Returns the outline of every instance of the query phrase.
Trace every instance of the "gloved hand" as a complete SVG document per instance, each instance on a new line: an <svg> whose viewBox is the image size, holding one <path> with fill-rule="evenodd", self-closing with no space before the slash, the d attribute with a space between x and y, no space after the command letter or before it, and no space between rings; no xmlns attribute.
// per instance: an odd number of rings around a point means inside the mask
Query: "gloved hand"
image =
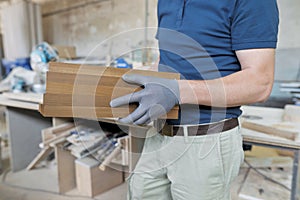
<svg viewBox="0 0 300 200"><path fill-rule="evenodd" d="M162 78L152 77L137 75L125 75L122 77L125 82L132 84L136 84L145 87L140 91L121 97L115 99L110 102L111 107L118 107L123 105L127 105L131 103L139 103L139 106L131 114L124 118L120 120L120 122L130 124L128 123L133 123L139 125L143 124L147 124L156 119L166 114L176 105L180 103L179 96L179 88L177 80L173 79L166 79Z"/></svg>

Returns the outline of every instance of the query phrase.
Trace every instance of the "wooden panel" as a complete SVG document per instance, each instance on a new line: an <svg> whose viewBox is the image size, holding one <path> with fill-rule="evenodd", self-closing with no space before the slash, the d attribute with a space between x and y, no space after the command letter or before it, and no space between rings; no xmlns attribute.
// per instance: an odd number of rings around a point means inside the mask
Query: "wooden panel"
<svg viewBox="0 0 300 200"><path fill-rule="evenodd" d="M100 164L95 160L91 158L88 157L86 158L76 160L76 175L77 187L79 191L82 195L86 195L90 197L93 197L108 190L121 184L123 181L122 171L118 171L114 169L107 167L105 171L103 171L99 170L97 166Z"/></svg>
<svg viewBox="0 0 300 200"><path fill-rule="evenodd" d="M65 193L75 188L76 186L75 167L74 163L75 161L75 157L74 157L67 151L63 149L61 144L57 144L56 146L55 144L55 155L57 163L58 174L59 192L61 194Z"/></svg>
<svg viewBox="0 0 300 200"><path fill-rule="evenodd" d="M179 79L181 75L173 73L165 73L149 71L124 69L120 69L109 67L101 67L85 65L58 63L50 63L50 68L47 74L47 86L43 104L40 107L40 111L44 116L61 117L96 118L115 118L124 117L131 113L137 106L133 105L116 108L111 108L109 104L112 99L141 90L141 86L129 84L122 80L122 76L127 73L130 74L137 74L156 77L160 77L174 79ZM179 107L175 107L164 117L171 119L177 119Z"/></svg>

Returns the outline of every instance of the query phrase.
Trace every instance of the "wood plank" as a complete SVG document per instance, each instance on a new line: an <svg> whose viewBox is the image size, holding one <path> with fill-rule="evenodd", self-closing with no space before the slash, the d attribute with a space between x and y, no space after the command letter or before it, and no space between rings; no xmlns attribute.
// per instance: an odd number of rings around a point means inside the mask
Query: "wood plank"
<svg viewBox="0 0 300 200"><path fill-rule="evenodd" d="M100 96L86 95L82 95L62 94L49 94L49 93L44 95L45 99L44 104L48 105L49 106L58 106L58 102L59 102L59 106L73 106L92 107L109 107L109 104L112 98L108 96Z"/></svg>
<svg viewBox="0 0 300 200"><path fill-rule="evenodd" d="M77 94L86 95L97 95L108 96L112 96L112 97L125 95L140 90L133 87L131 88L119 87L113 87L109 86L95 85L91 86L91 85L78 84L74 85L75 84L61 83L49 82L50 83L47 83L46 95L47 93L54 94L68 94L79 95Z"/></svg>
<svg viewBox="0 0 300 200"><path fill-rule="evenodd" d="M296 150L299 150L300 148L300 143L287 139L284 138L271 135L244 128L241 129L244 143L258 144L261 145L267 145L280 148L288 148Z"/></svg>
<svg viewBox="0 0 300 200"><path fill-rule="evenodd" d="M111 154L106 157L104 161L103 161L99 167L100 170L105 171L107 166L109 166L109 165L114 158L118 155L121 154L121 148L119 145Z"/></svg>
<svg viewBox="0 0 300 200"><path fill-rule="evenodd" d="M292 140L295 140L299 132L285 130L283 129L279 129L275 127L270 126L248 121L244 121L243 123L242 121L242 127L245 128L261 132L271 135L277 136Z"/></svg>
<svg viewBox="0 0 300 200"><path fill-rule="evenodd" d="M179 79L181 75L173 73L165 73L137 70L98 67L74 64L56 63L50 63L50 70L47 74L47 84L46 93L44 96L44 105L40 106L40 111L44 116L59 117L97 118L117 118L126 116L134 110L137 107L132 105L113 109L109 106L109 102L113 99L121 96L135 92L141 89L140 86L129 84L123 81L121 77L126 73L133 74L139 74L149 76L161 77L175 79ZM168 113L166 117L172 119L178 119L178 106ZM63 94L60 96L51 94ZM89 96L81 96L83 95L91 95Z"/></svg>
<svg viewBox="0 0 300 200"><path fill-rule="evenodd" d="M75 86L78 85L86 85L89 87L104 86L117 87L138 88L139 88L139 86L131 84L125 83L119 75L118 77L107 75L108 74L96 75L76 74L66 73L48 72L47 75L47 84L54 82L56 83L60 83L71 84ZM47 89L46 92L48 92Z"/></svg>
<svg viewBox="0 0 300 200"><path fill-rule="evenodd" d="M37 104L43 103L43 96L42 94L32 93L16 93L6 92L2 94L4 95L3 96L8 98L11 99L21 101L29 102L34 103L39 103Z"/></svg>
<svg viewBox="0 0 300 200"><path fill-rule="evenodd" d="M51 62L49 65L49 71L51 72L66 73L81 74L86 75L101 76L103 75L113 77L120 77L124 75L125 74L137 74L146 76L150 76L163 78L176 79L180 80L180 74L175 73L151 71L141 70L123 69L110 67L96 66L89 65L71 64L55 62Z"/></svg>
<svg viewBox="0 0 300 200"><path fill-rule="evenodd" d="M41 105L40 107L40 111L43 116L48 117L52 116L59 117L67 117L84 118L91 119L110 118L114 118L125 117L131 113L137 107L133 105L116 108L106 107L85 107L59 106L55 106ZM168 116L162 116L162 118L166 117L169 119L177 119L178 117L178 109L173 109L166 115Z"/></svg>
<svg viewBox="0 0 300 200"><path fill-rule="evenodd" d="M39 109L39 104L35 103L21 101L13 100L3 96L4 95L0 94L0 105L11 107L27 109L27 110L31 110L38 111Z"/></svg>
<svg viewBox="0 0 300 200"><path fill-rule="evenodd" d="M46 129L43 129L41 132L42 138L42 142L44 142L48 140L53 138L54 137L56 136L51 133L53 132L49 130L49 128Z"/></svg>
<svg viewBox="0 0 300 200"><path fill-rule="evenodd" d="M40 144L40 148L45 148L51 144L52 143L62 138L64 138L70 135L70 131L74 129L75 127L74 123L65 123L67 124L63 124L56 127L52 127L43 130L43 133L47 133L48 137L47 135L48 138L44 138L46 139ZM52 137L49 136L51 133Z"/></svg>
<svg viewBox="0 0 300 200"><path fill-rule="evenodd" d="M46 159L52 151L52 147L51 149L48 145L48 147L46 147L43 149L42 150L34 159L28 166L26 169L29 171L30 170L34 169L38 163L39 164L42 161Z"/></svg>

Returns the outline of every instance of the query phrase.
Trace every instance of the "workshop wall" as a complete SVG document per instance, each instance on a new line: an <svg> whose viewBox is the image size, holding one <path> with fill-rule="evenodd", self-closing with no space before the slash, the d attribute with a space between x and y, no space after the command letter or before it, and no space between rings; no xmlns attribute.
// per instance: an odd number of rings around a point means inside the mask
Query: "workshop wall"
<svg viewBox="0 0 300 200"><path fill-rule="evenodd" d="M275 81L293 81L300 80L300 20L300 11L299 13L300 5L300 0L278 0L278 2L280 13L280 25L279 40L277 52L276 70L275 77Z"/></svg>
<svg viewBox="0 0 300 200"><path fill-rule="evenodd" d="M298 0L277 0L280 12L280 26L279 41L278 48L280 49L295 48L299 48L300 46L300 11L299 13L300 7L300 1Z"/></svg>
<svg viewBox="0 0 300 200"><path fill-rule="evenodd" d="M288 93L280 91L280 83L288 81L300 81L300 18L300 0L277 0L279 8L280 14L280 24L279 39L278 48L276 54L275 77L275 81L272 93L270 98L277 99L283 99L282 105L284 105L287 99L291 99L291 95Z"/></svg>
<svg viewBox="0 0 300 200"><path fill-rule="evenodd" d="M145 26L145 0L96 0L56 0L42 5L44 39L52 44L69 45L76 45L78 56L87 56L98 44L102 44L103 55L111 50L111 46L117 47L123 45L134 48L142 45L144 38L144 34L128 34L123 37L122 41L111 41L103 45L103 41L115 34L137 28L141 28ZM156 10L157 0L149 0L149 26L157 27Z"/></svg>

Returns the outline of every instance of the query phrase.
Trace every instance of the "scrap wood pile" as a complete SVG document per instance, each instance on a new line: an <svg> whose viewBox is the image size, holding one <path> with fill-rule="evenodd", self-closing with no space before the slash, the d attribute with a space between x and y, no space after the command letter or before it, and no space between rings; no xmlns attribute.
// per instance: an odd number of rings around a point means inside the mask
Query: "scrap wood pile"
<svg viewBox="0 0 300 200"><path fill-rule="evenodd" d="M282 111L275 113L273 117L271 113L271 115L267 117L262 113L264 108L260 107L255 114L247 115L247 112L242 115L242 127L248 129L263 133L277 137L287 139L293 141L299 141L300 125L300 106L292 105L286 105L284 109L276 109ZM280 112L280 116L274 116L279 114ZM277 118L274 121L273 118Z"/></svg>
<svg viewBox="0 0 300 200"><path fill-rule="evenodd" d="M32 162L28 165L27 170L31 170L36 168L52 154L53 154L55 148L62 148L70 152L75 158L80 159L84 158L89 157L97 161L101 169L104 171L106 166L112 162L116 163L119 165L128 166L128 157L125 153L129 151L128 148L128 138L127 134L121 131L116 131L116 132L104 130L97 126L92 126L89 124L85 124L83 120L76 123L76 127L74 123L68 123L60 125L56 127L47 128L42 131L42 142L39 146L41 149L41 151Z"/></svg>
<svg viewBox="0 0 300 200"><path fill-rule="evenodd" d="M180 79L180 74L138 70L122 69L107 67L102 67L83 65L60 63L50 63L49 72L47 72L46 91L44 95L43 104L40 105L40 113L46 117L69 117L94 119L105 118L117 118L126 116L135 109L137 105L126 106L115 108L111 108L109 104L112 99L140 90L140 86L129 84L122 80L122 76L125 74L135 74L173 79ZM166 117L172 119L178 119L178 107L174 107L167 115Z"/></svg>

